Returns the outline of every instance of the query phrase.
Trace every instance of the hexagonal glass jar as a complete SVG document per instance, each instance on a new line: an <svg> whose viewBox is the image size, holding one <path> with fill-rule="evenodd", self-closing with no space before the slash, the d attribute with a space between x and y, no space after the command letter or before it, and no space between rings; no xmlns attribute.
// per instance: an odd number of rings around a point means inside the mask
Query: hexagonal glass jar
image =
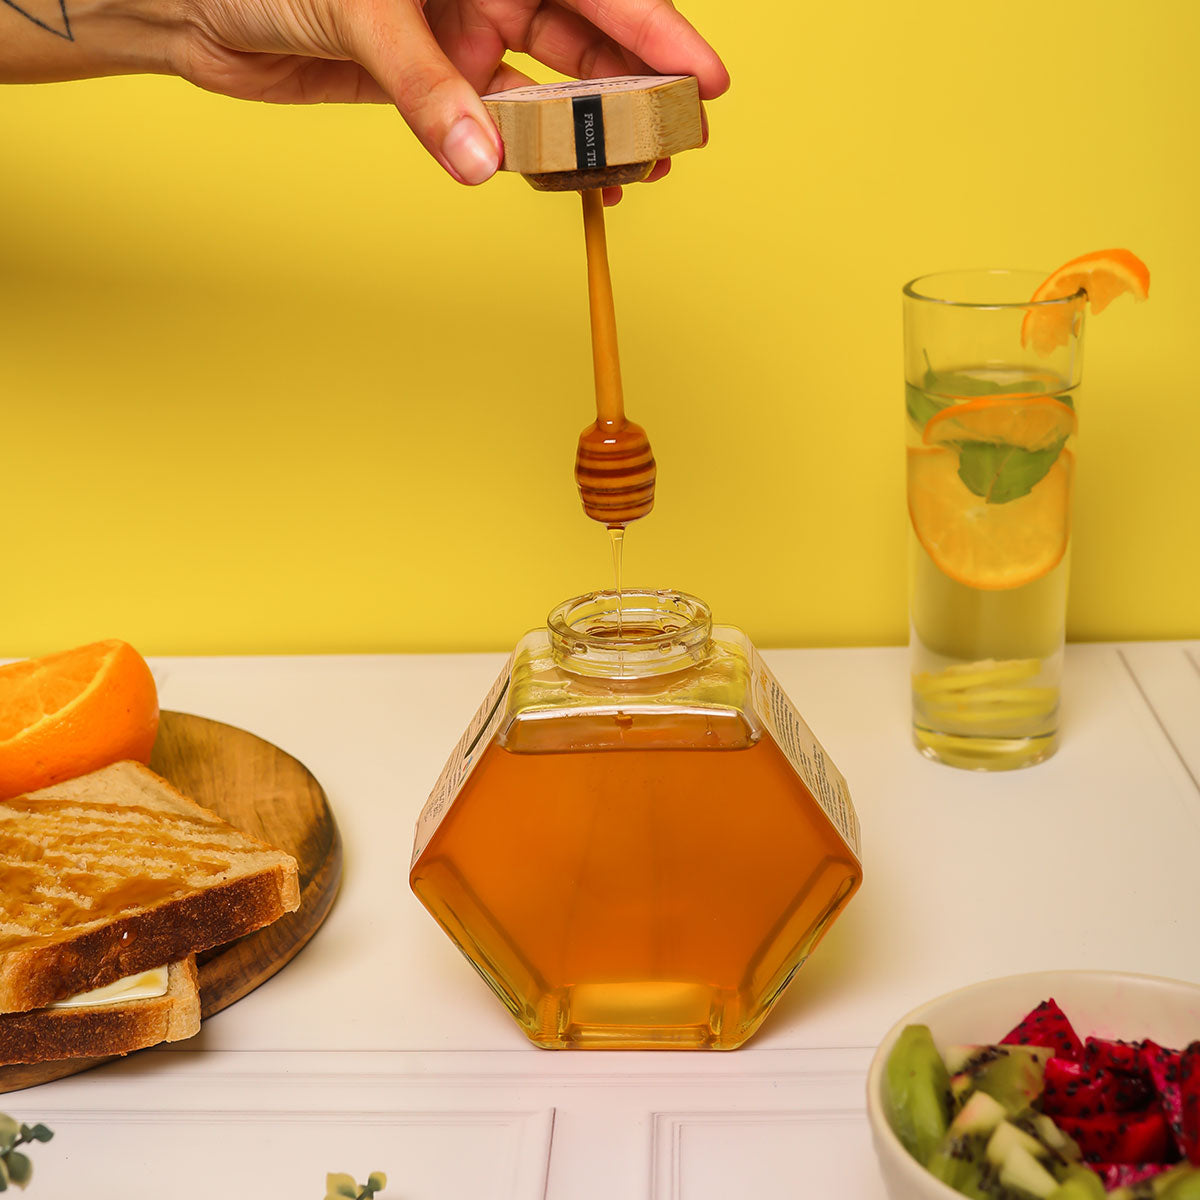
<svg viewBox="0 0 1200 1200"><path fill-rule="evenodd" d="M858 825L845 782L740 629L714 625L703 601L673 591L600 592L565 602L550 615L547 627L522 638L449 761L418 821L410 879L413 891L496 993L533 1043L546 1048L737 1048L750 1037L861 882Z"/></svg>

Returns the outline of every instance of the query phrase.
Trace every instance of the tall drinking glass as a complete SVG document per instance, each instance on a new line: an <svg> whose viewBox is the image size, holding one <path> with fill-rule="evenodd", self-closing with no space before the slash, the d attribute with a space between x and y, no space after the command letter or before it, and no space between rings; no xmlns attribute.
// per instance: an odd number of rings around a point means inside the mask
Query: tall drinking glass
<svg viewBox="0 0 1200 1200"><path fill-rule="evenodd" d="M924 756L955 766L988 771L1033 765L1056 750L1069 560L1071 494L1075 462L1076 393L1081 377L1084 313L1082 292L1058 301L1029 302L1044 274L980 269L917 277L903 288L906 416L907 494L910 523L910 632L914 742Z"/></svg>

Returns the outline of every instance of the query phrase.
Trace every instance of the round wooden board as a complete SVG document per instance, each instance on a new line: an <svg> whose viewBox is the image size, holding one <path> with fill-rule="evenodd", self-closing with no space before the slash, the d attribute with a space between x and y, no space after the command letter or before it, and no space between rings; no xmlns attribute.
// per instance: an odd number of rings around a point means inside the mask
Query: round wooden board
<svg viewBox="0 0 1200 1200"><path fill-rule="evenodd" d="M182 791L238 828L292 854L297 859L301 899L299 908L260 930L198 956L202 1014L205 1019L237 1001L286 965L312 937L331 909L342 878L342 848L338 829L322 787L302 763L265 740L238 728L194 715L163 711L150 766ZM91 1058L0 1067L0 1094L72 1075L111 1059Z"/></svg>

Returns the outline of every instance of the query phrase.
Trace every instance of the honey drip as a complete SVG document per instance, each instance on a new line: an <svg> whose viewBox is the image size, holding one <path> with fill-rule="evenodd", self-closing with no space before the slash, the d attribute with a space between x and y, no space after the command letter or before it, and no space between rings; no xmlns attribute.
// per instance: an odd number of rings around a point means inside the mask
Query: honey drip
<svg viewBox="0 0 1200 1200"><path fill-rule="evenodd" d="M597 419L579 437L575 471L584 513L611 528L620 527L648 513L653 506L656 466L645 430L625 416L617 340L615 310L608 262L601 189L582 191Z"/></svg>
<svg viewBox="0 0 1200 1200"><path fill-rule="evenodd" d="M623 525L609 526L609 532L613 559L614 579L614 588L616 595L617 636L623 636L623 617L621 596L623 545L625 529Z"/></svg>

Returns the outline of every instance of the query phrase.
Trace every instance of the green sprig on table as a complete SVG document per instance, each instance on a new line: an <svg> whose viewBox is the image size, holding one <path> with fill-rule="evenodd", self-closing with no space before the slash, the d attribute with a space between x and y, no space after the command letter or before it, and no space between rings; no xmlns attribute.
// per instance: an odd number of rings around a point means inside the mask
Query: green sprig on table
<svg viewBox="0 0 1200 1200"><path fill-rule="evenodd" d="M20 1151L19 1147L36 1142L48 1142L53 1136L52 1131L42 1124L30 1126L19 1122L6 1114L0 1113L0 1192L7 1190L10 1184L23 1189L28 1185L32 1175L32 1162L28 1156Z"/></svg>
<svg viewBox="0 0 1200 1200"><path fill-rule="evenodd" d="M372 1172L368 1177L366 1184L360 1186L351 1175L344 1173L327 1173L326 1184L327 1193L324 1200L342 1200L347 1197L351 1200L370 1200L380 1191L386 1187L387 1179L383 1172Z"/></svg>

